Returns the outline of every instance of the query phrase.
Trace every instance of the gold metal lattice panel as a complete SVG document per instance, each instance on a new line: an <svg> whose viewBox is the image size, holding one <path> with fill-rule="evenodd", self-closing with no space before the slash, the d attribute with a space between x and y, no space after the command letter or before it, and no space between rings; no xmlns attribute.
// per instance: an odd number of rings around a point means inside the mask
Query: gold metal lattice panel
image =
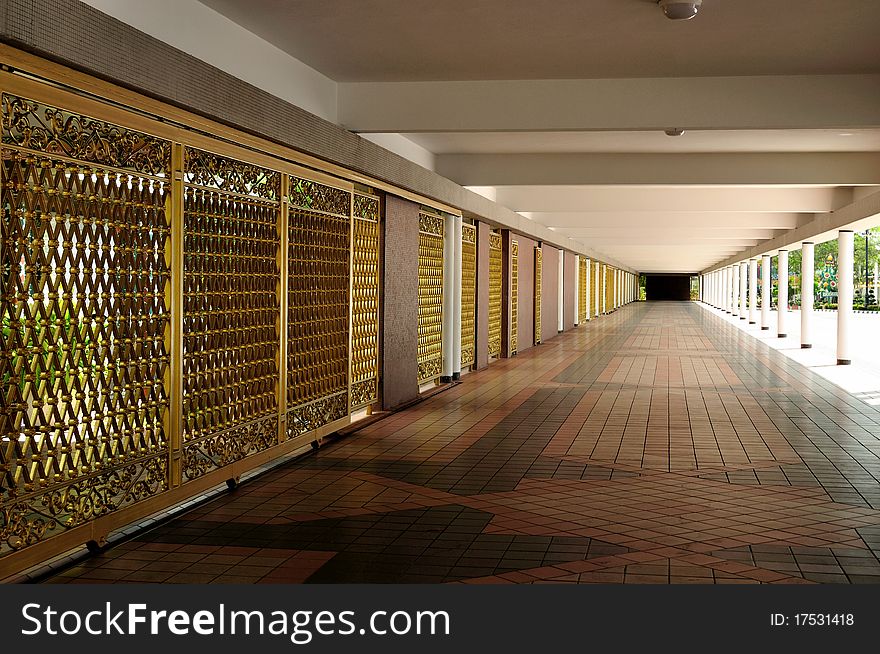
<svg viewBox="0 0 880 654"><path fill-rule="evenodd" d="M510 291L511 295L510 304L511 308L510 313L510 353L514 355L517 351L518 321L518 241L512 239L511 244L511 268Z"/></svg>
<svg viewBox="0 0 880 654"><path fill-rule="evenodd" d="M594 262L591 272L590 281L590 310L594 318L599 316L601 283L600 282L600 265L598 262Z"/></svg>
<svg viewBox="0 0 880 654"><path fill-rule="evenodd" d="M443 220L442 216L421 212L419 216L418 302L418 382L422 383L434 380L442 375L442 294L443 272Z"/></svg>
<svg viewBox="0 0 880 654"><path fill-rule="evenodd" d="M462 228L462 260L461 329L461 367L473 365L475 350L474 342L475 332L476 256L476 227L465 224Z"/></svg>
<svg viewBox="0 0 880 654"><path fill-rule="evenodd" d="M278 429L277 400L280 309L279 226L281 218L280 174L257 166L186 147L184 163L183 216L184 249L183 292L183 464L184 479L193 479L276 444Z"/></svg>
<svg viewBox="0 0 880 654"><path fill-rule="evenodd" d="M379 244L380 203L378 198L355 193L354 201L352 271L352 350L351 373L351 408L355 409L374 403L378 396Z"/></svg>
<svg viewBox="0 0 880 654"><path fill-rule="evenodd" d="M579 268L578 272L579 276L578 290L579 288L578 307L579 322L585 322L589 316L588 299L589 301L588 285L587 281L588 277L588 260L579 257Z"/></svg>
<svg viewBox="0 0 880 654"><path fill-rule="evenodd" d="M344 190L297 177L289 177L287 286L288 298L287 363L287 435L291 438L307 433L347 416L349 411L349 288L352 194Z"/></svg>
<svg viewBox="0 0 880 654"><path fill-rule="evenodd" d="M542 277L543 259L542 250L539 245L535 250L534 294L535 295L534 314L534 342L536 345L541 343L541 305L542 283Z"/></svg>
<svg viewBox="0 0 880 654"><path fill-rule="evenodd" d="M5 555L167 490L169 450L166 434L169 309L168 304L170 227L165 205L169 197L170 143L163 139L4 93L0 155L2 272L0 380L3 404L0 414L0 555Z"/></svg>
<svg viewBox="0 0 880 654"><path fill-rule="evenodd" d="M489 276L488 353L489 357L498 357L501 353L502 296L502 241L500 233L489 232Z"/></svg>
<svg viewBox="0 0 880 654"><path fill-rule="evenodd" d="M605 291L603 299L603 312L608 313L612 310L613 286L613 269L609 266L605 266Z"/></svg>

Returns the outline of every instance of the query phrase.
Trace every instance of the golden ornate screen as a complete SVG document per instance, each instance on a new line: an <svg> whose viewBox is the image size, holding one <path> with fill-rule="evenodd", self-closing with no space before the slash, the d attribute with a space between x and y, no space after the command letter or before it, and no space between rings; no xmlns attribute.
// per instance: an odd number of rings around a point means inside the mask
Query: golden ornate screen
<svg viewBox="0 0 880 654"><path fill-rule="evenodd" d="M518 264L518 241L511 239L511 268L510 291L510 345L509 350L511 355L516 354L518 341Z"/></svg>
<svg viewBox="0 0 880 654"><path fill-rule="evenodd" d="M462 224L462 258L461 329L461 366L465 367L473 364L475 349L474 343L475 331L476 257L476 229L473 225Z"/></svg>
<svg viewBox="0 0 880 654"><path fill-rule="evenodd" d="M541 246L536 246L535 251L534 293L535 297L534 316L534 342L536 345L542 342L541 331L541 306L543 257Z"/></svg>
<svg viewBox="0 0 880 654"><path fill-rule="evenodd" d="M277 396L280 310L279 227L281 215L280 173L189 147L184 149L183 228L184 247L183 290L183 477L192 479L274 445L278 439Z"/></svg>
<svg viewBox="0 0 880 654"><path fill-rule="evenodd" d="M588 320L589 314L588 300L590 295L588 285L588 269L589 263L587 259L581 257L579 260L579 280L578 287L579 291L578 304L578 310L579 322L584 322Z"/></svg>
<svg viewBox="0 0 880 654"><path fill-rule="evenodd" d="M490 232L488 237L489 243L489 290L488 325L489 329L488 342L488 357L499 357L501 352L502 294L502 241L500 233Z"/></svg>
<svg viewBox="0 0 880 654"><path fill-rule="evenodd" d="M356 409L374 403L378 398L379 261L379 237L380 203L378 197L355 193L354 198L352 274L352 350L351 373L351 408Z"/></svg>
<svg viewBox="0 0 880 654"><path fill-rule="evenodd" d="M442 294L443 272L443 218L436 214L421 212L419 216L419 249L418 272L419 276L418 293L418 383L423 383L435 380L442 375Z"/></svg>
<svg viewBox="0 0 880 654"><path fill-rule="evenodd" d="M349 412L348 391L349 367L349 285L352 196L350 192L313 181L291 176L289 180L288 215L288 276L287 381L287 436L293 438L346 417Z"/></svg>
<svg viewBox="0 0 880 654"><path fill-rule="evenodd" d="M4 407L0 419L0 555L5 555L167 490L169 482L168 406L169 340L170 221L168 211L172 143L149 135L10 94L3 94L0 184L2 188L2 351L0 371Z"/></svg>

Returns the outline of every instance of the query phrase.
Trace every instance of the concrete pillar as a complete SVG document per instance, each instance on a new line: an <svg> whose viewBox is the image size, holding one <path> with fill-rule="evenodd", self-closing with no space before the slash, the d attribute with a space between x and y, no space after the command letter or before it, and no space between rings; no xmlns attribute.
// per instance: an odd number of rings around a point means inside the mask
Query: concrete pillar
<svg viewBox="0 0 880 654"><path fill-rule="evenodd" d="M742 321L746 319L748 310L747 295L747 287L748 265L746 261L740 263L739 267L740 269L739 273L740 285L739 293L740 299L739 317Z"/></svg>
<svg viewBox="0 0 880 654"><path fill-rule="evenodd" d="M786 322L788 310L788 250L778 250L778 289L777 312L777 335L781 338L787 336Z"/></svg>
<svg viewBox="0 0 880 654"><path fill-rule="evenodd" d="M757 302L757 259L750 259L749 264L749 324L756 324Z"/></svg>
<svg viewBox="0 0 880 654"><path fill-rule="evenodd" d="M603 313L607 313L607 267L604 263L601 268L601 308L603 311Z"/></svg>
<svg viewBox="0 0 880 654"><path fill-rule="evenodd" d="M732 269L728 266L724 268L724 309L727 314L731 313L732 299Z"/></svg>
<svg viewBox="0 0 880 654"><path fill-rule="evenodd" d="M455 216L453 238L456 245L453 269L454 282L453 349L453 380L459 380L461 370L461 336L462 288L462 216Z"/></svg>
<svg viewBox="0 0 880 654"><path fill-rule="evenodd" d="M565 250L559 250L558 259L558 269L557 278L558 282L557 289L557 332L561 333L564 329L564 307L565 303L564 266Z"/></svg>
<svg viewBox="0 0 880 654"><path fill-rule="evenodd" d="M847 365L851 364L850 347L850 329L853 311L852 305L854 289L853 285L854 263L854 233L850 230L840 230L838 237L838 276L837 285L838 295L837 326L837 365Z"/></svg>
<svg viewBox="0 0 880 654"><path fill-rule="evenodd" d="M761 272L761 330L770 330L769 322L769 318L771 299L771 255L762 255Z"/></svg>
<svg viewBox="0 0 880 654"><path fill-rule="evenodd" d="M720 309L725 312L727 311L727 267L721 269L720 274L720 286L721 296Z"/></svg>
<svg viewBox="0 0 880 654"><path fill-rule="evenodd" d="M455 235L454 218L447 216L444 220L443 259L442 298L442 365L441 382L451 382L454 369L453 362L454 350L454 300L455 296L454 287Z"/></svg>
<svg viewBox="0 0 880 654"><path fill-rule="evenodd" d="M814 292L814 243L805 241L802 245L801 284L801 348L812 348L812 338L811 333L813 318Z"/></svg>
<svg viewBox="0 0 880 654"><path fill-rule="evenodd" d="M732 269L732 298L731 312L734 317L738 315L741 302L739 295L740 287L740 270L739 265L735 265L731 267Z"/></svg>

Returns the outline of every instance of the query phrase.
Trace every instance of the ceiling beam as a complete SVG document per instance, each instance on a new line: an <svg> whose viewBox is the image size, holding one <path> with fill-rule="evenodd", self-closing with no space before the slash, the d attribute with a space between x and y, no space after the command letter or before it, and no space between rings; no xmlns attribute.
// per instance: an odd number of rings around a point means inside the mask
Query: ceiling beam
<svg viewBox="0 0 880 654"><path fill-rule="evenodd" d="M515 154L442 154L435 157L435 168L438 173L466 186L529 185L564 185L739 184L782 184L869 185L880 184L880 152L811 152L806 153L597 153Z"/></svg>
<svg viewBox="0 0 880 654"><path fill-rule="evenodd" d="M696 129L847 129L880 127L880 74L859 74L855 75L822 75L552 80L339 83L338 89L338 117L345 128L357 132L527 131L662 130L669 128Z"/></svg>
<svg viewBox="0 0 880 654"><path fill-rule="evenodd" d="M829 212L852 201L852 190L821 187L764 187L616 186L496 186L497 202L519 212L572 212L607 211L650 212L660 209L667 212L710 211L811 213Z"/></svg>
<svg viewBox="0 0 880 654"><path fill-rule="evenodd" d="M788 230L811 221L814 216L810 213L779 212L693 211L684 212L662 211L612 211L553 212L526 212L528 218L537 223L564 229L597 229L606 228L614 230L627 229L672 229L705 230L755 229L772 230Z"/></svg>
<svg viewBox="0 0 880 654"><path fill-rule="evenodd" d="M804 241L823 242L837 237L838 230L847 229L856 231L880 225L880 190L870 195L862 197L832 213L821 214L814 217L812 221L753 247L739 252L705 270L707 272L766 254L776 255L780 249L799 249Z"/></svg>

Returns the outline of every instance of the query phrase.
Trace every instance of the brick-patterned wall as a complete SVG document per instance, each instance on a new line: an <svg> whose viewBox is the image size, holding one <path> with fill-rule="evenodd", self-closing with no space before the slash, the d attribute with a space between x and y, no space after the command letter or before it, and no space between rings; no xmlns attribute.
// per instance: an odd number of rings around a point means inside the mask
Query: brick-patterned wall
<svg viewBox="0 0 880 654"><path fill-rule="evenodd" d="M575 281L577 272L576 267L575 254L568 252L564 252L563 274L564 278L564 289L563 320L564 330L572 329L574 325L576 306Z"/></svg>
<svg viewBox="0 0 880 654"><path fill-rule="evenodd" d="M389 194L386 198L384 246L383 323L383 355L382 370L383 408L390 409L418 396L418 223L419 205Z"/></svg>
<svg viewBox="0 0 880 654"><path fill-rule="evenodd" d="M477 280L476 301L477 299L475 346L475 369L480 369L488 366L489 306L489 245L488 240L490 229L486 223L477 222Z"/></svg>
<svg viewBox="0 0 880 654"><path fill-rule="evenodd" d="M518 308L518 344L517 351L519 353L534 346L534 249L538 242L520 235L516 235L519 245Z"/></svg>
<svg viewBox="0 0 880 654"><path fill-rule="evenodd" d="M558 258L560 254L560 250L545 244L542 246L543 254L542 289L542 340L544 343L558 334Z"/></svg>

